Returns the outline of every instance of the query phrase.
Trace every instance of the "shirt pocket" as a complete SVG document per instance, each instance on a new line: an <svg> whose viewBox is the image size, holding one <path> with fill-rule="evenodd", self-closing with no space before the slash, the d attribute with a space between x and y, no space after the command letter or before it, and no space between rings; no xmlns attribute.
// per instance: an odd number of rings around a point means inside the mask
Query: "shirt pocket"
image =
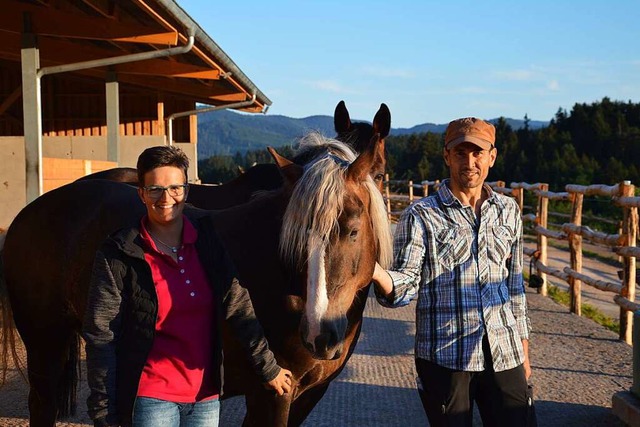
<svg viewBox="0 0 640 427"><path fill-rule="evenodd" d="M454 269L456 265L462 264L469 259L471 252L471 234L469 229L461 227L454 227L442 230L436 233L436 241L437 259L444 269L450 271Z"/></svg>
<svg viewBox="0 0 640 427"><path fill-rule="evenodd" d="M514 234L511 228L505 225L498 225L490 228L488 236L490 242L489 246L491 249L489 252L489 258L499 265L503 264L511 254L511 249L514 239Z"/></svg>

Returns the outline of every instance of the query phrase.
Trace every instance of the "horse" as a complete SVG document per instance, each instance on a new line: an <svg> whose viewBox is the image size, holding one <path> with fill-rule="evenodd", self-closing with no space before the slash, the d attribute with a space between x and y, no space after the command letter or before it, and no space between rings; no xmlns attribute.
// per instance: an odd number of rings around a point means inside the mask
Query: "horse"
<svg viewBox="0 0 640 427"><path fill-rule="evenodd" d="M243 204L221 211L203 213L212 216L216 228L236 265L240 281L249 291L258 318L279 364L293 371L294 390L280 398L266 391L248 372L233 337L223 332L225 357L225 397L244 393L247 407L244 425L296 426L301 423L325 392L330 382L342 370L356 343L375 260L386 266L390 260L391 240L382 197L369 174L381 155L383 143L377 134L358 157L346 144L315 135L308 144L318 153L303 167L279 156L275 150L270 151L283 178L283 185ZM3 337L11 335L13 321L25 344L30 385L29 403L31 425L53 426L57 416L71 413L75 400L80 342L78 336L85 307L93 257L102 240L116 229L135 223L145 213L132 186L99 179L78 181L44 194L22 210L8 229L2 258L8 300L3 301ZM203 214L201 209L186 209L187 215Z"/></svg>
<svg viewBox="0 0 640 427"><path fill-rule="evenodd" d="M194 206L211 210L224 209L241 204L249 200L253 194L259 191L272 190L278 188L282 185L282 178L275 163L256 164L232 180L222 185L212 185L190 184L188 202ZM348 110L344 101L340 101L334 111L334 127L336 134L336 139L349 145L358 153L362 152L375 134L379 134L382 141L382 149L372 167L370 174L381 192L383 188L383 182L386 164L386 158L384 150L384 139L389 135L391 119L390 112L386 104L382 103L375 115L372 124L364 122L352 122ZM137 185L137 170L133 168L120 167L94 173L79 179L105 179ZM299 153L292 159L295 164L304 165L309 161L309 153Z"/></svg>

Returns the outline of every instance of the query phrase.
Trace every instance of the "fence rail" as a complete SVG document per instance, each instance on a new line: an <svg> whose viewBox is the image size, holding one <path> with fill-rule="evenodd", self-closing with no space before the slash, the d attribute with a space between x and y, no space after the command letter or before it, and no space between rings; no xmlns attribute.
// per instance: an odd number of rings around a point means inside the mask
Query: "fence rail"
<svg viewBox="0 0 640 427"><path fill-rule="evenodd" d="M583 284L614 294L612 299L619 307L620 339L632 344L632 332L633 312L640 309L640 304L635 302L635 288L637 279L636 258L640 256L640 249L637 245L639 231L638 208L640 208L640 197L635 196L635 188L628 180L615 185L584 185L567 184L564 192L551 192L547 183L537 183L515 182L506 187L504 182L499 181L487 183L498 193L514 197L521 209L523 222L531 225L531 230L536 234L536 249L525 248L524 254L533 258L532 262L542 280L542 285L538 292L547 296L547 274L567 282L569 288L571 312L581 316L581 296ZM621 258L622 270L619 283L615 283L599 280L583 273L582 268L583 251L582 246L583 240L596 245L610 248ZM389 218L399 215L406 206L417 200L412 191L416 188L421 188L424 196L428 195L429 187L437 189L441 181L425 181L415 184L411 181L391 181L386 176L385 192ZM591 197L595 196L608 198L608 201L622 210L622 221L618 221L582 213L585 196ZM569 264L560 270L547 265L548 238L556 240L569 241ZM595 230L582 224L583 220L619 226L618 233L610 234ZM570 204L571 214L548 212L549 200ZM534 213L523 213L525 192L529 192L537 200ZM408 195L391 194L390 185L406 188ZM557 224L547 222L549 216L566 219L568 222Z"/></svg>

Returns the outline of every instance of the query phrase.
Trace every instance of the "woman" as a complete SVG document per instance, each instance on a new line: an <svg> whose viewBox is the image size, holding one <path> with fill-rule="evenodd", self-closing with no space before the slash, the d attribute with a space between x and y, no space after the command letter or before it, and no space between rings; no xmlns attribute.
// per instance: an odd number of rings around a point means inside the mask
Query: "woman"
<svg viewBox="0 0 640 427"><path fill-rule="evenodd" d="M138 158L139 196L148 211L137 226L120 230L108 238L96 255L83 331L86 344L89 387L88 411L96 426L110 425L159 426L217 426L219 418L219 396L222 391L222 353L221 324L225 318L247 350L247 356L263 383L281 395L291 390L291 372L278 366L256 318L247 292L235 279L233 265L216 236L208 216L190 221L183 214L188 188L187 179L188 157L177 147L161 146L147 149Z"/></svg>

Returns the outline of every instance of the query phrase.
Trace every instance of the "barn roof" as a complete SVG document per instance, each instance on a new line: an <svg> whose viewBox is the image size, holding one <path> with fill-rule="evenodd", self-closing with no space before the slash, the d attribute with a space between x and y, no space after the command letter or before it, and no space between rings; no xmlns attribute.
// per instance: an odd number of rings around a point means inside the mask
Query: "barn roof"
<svg viewBox="0 0 640 427"><path fill-rule="evenodd" d="M0 59L20 63L25 34L36 34L42 68L164 49L169 47L186 45L190 34L194 35L194 46L189 52L174 56L88 69L73 72L105 80L108 71L115 71L120 82L154 90L159 90L204 104L219 106L250 100L255 95L256 99L253 105L240 109L251 112L261 112L272 103L201 27L173 0L2 0L3 6L0 15Z"/></svg>

